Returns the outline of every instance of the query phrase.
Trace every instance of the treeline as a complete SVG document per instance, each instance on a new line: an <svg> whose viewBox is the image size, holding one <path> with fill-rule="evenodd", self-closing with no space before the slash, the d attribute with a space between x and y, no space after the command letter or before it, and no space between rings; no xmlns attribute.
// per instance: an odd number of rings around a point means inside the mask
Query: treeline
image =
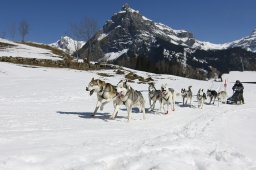
<svg viewBox="0 0 256 170"><path fill-rule="evenodd" d="M184 66L179 62L173 61L169 61L165 59L155 61L146 56L140 55L141 56L132 57L122 56L115 61L113 63L118 65L127 67L138 70L155 73L162 74L168 74L180 76L184 77L197 79L204 80L207 78L213 78L217 76L218 76L219 72L215 69L207 70L207 71L200 68L196 68L188 65Z"/></svg>

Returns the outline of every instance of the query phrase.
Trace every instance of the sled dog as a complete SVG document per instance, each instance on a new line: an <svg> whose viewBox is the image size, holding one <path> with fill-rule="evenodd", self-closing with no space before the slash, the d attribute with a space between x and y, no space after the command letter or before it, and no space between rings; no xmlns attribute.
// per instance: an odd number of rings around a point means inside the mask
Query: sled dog
<svg viewBox="0 0 256 170"><path fill-rule="evenodd" d="M221 92L218 92L217 96L218 102L218 106L219 104L219 102L226 103L227 96L227 92L225 91L220 91Z"/></svg>
<svg viewBox="0 0 256 170"><path fill-rule="evenodd" d="M203 106L206 99L206 95L203 90L203 89L200 88L198 91L197 95L198 107L198 108L203 109Z"/></svg>
<svg viewBox="0 0 256 170"><path fill-rule="evenodd" d="M183 107L186 103L187 106L187 102L189 99L190 103L190 107L191 107L192 97L192 92L191 87L193 86L189 86L187 91L185 88L182 88L181 91L181 95L183 99Z"/></svg>
<svg viewBox="0 0 256 170"><path fill-rule="evenodd" d="M213 105L217 97L217 92L214 90L210 90L208 89L207 91L207 95L210 99L209 103L210 105L213 100Z"/></svg>
<svg viewBox="0 0 256 170"><path fill-rule="evenodd" d="M110 84L111 83L106 83L106 82L99 79L95 79L93 77L92 79L89 83L87 88L86 86L86 91L89 91L91 96L94 92L94 90L97 94L97 102L96 107L92 115L93 116L95 116L96 113L99 108L99 106L102 111L104 106L104 105L109 102L112 101L114 102L114 106L115 105L115 101L114 101L116 97L116 87Z"/></svg>
<svg viewBox="0 0 256 170"><path fill-rule="evenodd" d="M173 112L174 110L175 112L175 102L176 94L174 90L175 89L169 88L168 89L167 84L163 84L161 87L161 100L162 98L161 107L161 111L164 111L165 113L164 106L165 105L167 105L167 110L166 114L168 114L168 110L170 105Z"/></svg>
<svg viewBox="0 0 256 170"><path fill-rule="evenodd" d="M149 83L148 91L149 101L150 106L150 110L154 110L156 101L159 101L161 106L161 91L156 89L153 83Z"/></svg>
<svg viewBox="0 0 256 170"><path fill-rule="evenodd" d="M137 106L142 113L143 111L143 119L145 119L145 101L143 97L141 92L138 91L133 89L130 85L127 84L127 80L121 80L117 85L117 92L116 103L114 111L111 117L113 119L114 119L120 107L120 106L124 104L126 106L128 114L128 121L132 120L131 119L131 116L132 108Z"/></svg>

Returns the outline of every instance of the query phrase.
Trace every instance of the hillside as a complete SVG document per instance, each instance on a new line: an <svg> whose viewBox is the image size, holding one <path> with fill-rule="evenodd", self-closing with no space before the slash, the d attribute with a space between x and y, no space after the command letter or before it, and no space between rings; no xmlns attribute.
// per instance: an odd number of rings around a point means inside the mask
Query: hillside
<svg viewBox="0 0 256 170"><path fill-rule="evenodd" d="M22 44L23 43L18 43L4 39L1 39L0 37L0 43L2 46L0 45L0 57L13 57L32 58L42 59L57 60L62 60L64 54L63 52L49 46L41 44L33 43L30 42Z"/></svg>
<svg viewBox="0 0 256 170"><path fill-rule="evenodd" d="M197 108L196 99L193 95L193 107L183 107L181 103L182 99L177 96L176 111L166 115L162 114L158 109L160 105L156 105L156 112L148 112L145 120L141 120L143 116L139 113L133 113L131 122L127 123L127 113L126 108L122 107L115 120L108 120L114 106L110 103L105 106L104 110L98 113L94 118L90 117L96 103L96 95L89 96L85 89L92 77L99 78L116 85L125 75L116 74L113 70L91 71L83 71L38 67L34 68L0 62L0 103L0 154L0 169L7 170L46 170L60 170L99 169L103 170L152 169L162 170L171 169L187 170L210 169L226 170L243 169L256 169L255 124L256 119L255 96L255 84L244 84L245 88L244 96L246 104L242 105L232 105L220 104L220 106L206 104L202 110ZM178 91L191 85L194 94L201 88L221 89L224 85L219 82L194 80L170 75L161 75L125 69L125 74L131 71L141 76L146 77L151 76L155 81L158 90L163 82ZM224 76L228 81L228 94L232 95L231 88L235 80L242 77L242 81L255 81L255 72L232 72ZM141 91L146 101L146 108L149 108L147 93L148 84L138 84L136 79L135 82L130 84L133 88ZM112 75L112 77L102 77L100 73Z"/></svg>

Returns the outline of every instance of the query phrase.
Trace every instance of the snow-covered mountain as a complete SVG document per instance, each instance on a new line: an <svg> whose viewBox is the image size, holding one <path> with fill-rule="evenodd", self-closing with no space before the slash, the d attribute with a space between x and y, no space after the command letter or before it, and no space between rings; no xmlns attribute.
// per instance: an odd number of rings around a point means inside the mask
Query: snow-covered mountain
<svg viewBox="0 0 256 170"><path fill-rule="evenodd" d="M77 41L67 36L64 36L60 38L61 39L57 41L57 42L49 44L50 45L58 48L63 50L68 53L71 54L80 49L85 43L85 41Z"/></svg>
<svg viewBox="0 0 256 170"><path fill-rule="evenodd" d="M184 30L177 30L163 24L154 22L141 14L126 4L121 9L121 10L113 15L109 21L108 19L103 27L93 38L89 40L90 43L85 44L79 51L80 56L86 58L89 50L93 53L91 59L95 61L103 61L110 62L135 69L160 73L165 73L196 78L200 75L204 78L230 71L231 70L242 70L240 57L243 56L244 68L247 70L256 70L256 54L252 53L240 48L230 48L230 43L222 44L214 44L209 42L205 42L195 39L191 32Z"/></svg>
<svg viewBox="0 0 256 170"><path fill-rule="evenodd" d="M256 28L255 28L250 35L233 42L231 42L229 47L240 47L249 51L255 52L256 54Z"/></svg>

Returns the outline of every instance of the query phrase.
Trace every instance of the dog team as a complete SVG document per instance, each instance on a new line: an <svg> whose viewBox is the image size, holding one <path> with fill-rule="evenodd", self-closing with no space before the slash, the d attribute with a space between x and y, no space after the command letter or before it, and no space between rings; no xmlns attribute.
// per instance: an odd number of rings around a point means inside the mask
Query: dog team
<svg viewBox="0 0 256 170"><path fill-rule="evenodd" d="M128 115L128 121L132 120L131 119L132 107L138 107L143 114L143 119L145 119L145 101L143 96L141 92L134 89L128 84L127 80L122 80L115 86L111 84L101 80L92 78L87 87L86 86L86 91L89 91L91 96L95 91L97 95L97 102L96 107L92 115L93 117L97 113L98 109L102 110L105 104L112 101L114 106L114 111L110 118L113 119L115 118L119 110L121 105L125 105L127 109ZM175 90L167 87L167 84L163 84L160 90L157 90L154 85L154 83L149 83L148 92L149 104L150 106L149 111L154 111L156 102L160 102L160 111L168 114L169 107L173 111L175 111L175 103L177 95L181 95L183 102L183 106L187 105L189 101L189 106L192 107L192 102L193 94L191 88L193 87L189 85L188 89L182 88L179 94ZM198 108L202 109L206 99L209 97L210 99L209 104L213 104L217 98L219 106L219 102L225 102L227 97L226 91L222 91L218 92L214 90L209 90L205 93L203 89L199 89L196 95L197 100L198 104Z"/></svg>

